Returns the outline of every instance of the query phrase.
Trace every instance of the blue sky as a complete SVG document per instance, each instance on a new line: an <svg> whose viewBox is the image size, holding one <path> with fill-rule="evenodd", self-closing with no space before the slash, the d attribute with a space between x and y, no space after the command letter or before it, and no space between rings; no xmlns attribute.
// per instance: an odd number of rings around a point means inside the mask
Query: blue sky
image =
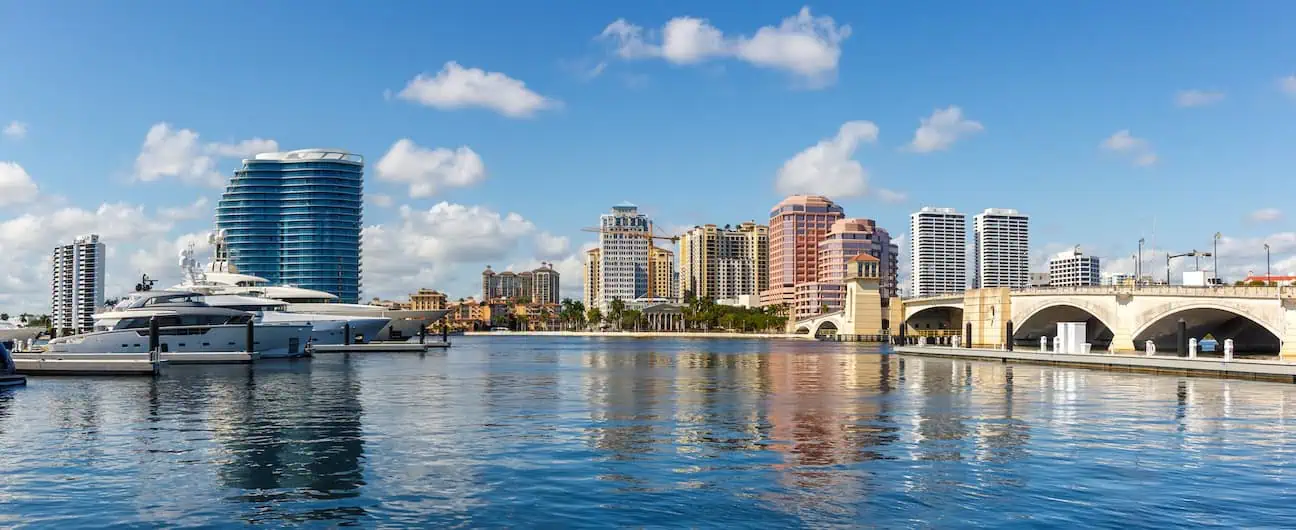
<svg viewBox="0 0 1296 530"><path fill-rule="evenodd" d="M1207 247L1216 230L1225 234L1224 274L1264 268L1263 241L1270 241L1283 272L1296 269L1296 234L1292 232L1296 119L1296 54L1296 5L1279 1L1238 3L1100 2L758 3L543 3L297 2L0 2L0 126L19 124L0 137L0 190L8 189L0 246L10 258L0 268L0 303L38 309L45 305L47 248L87 227L104 233L113 249L109 293L127 289L141 271L173 280L175 250L209 228L219 189L208 184L235 168L242 141L272 141L281 149L338 146L367 156L366 285L369 294L395 296L425 285L471 296L482 265L524 267L543 257L565 264L564 290L579 291L578 254L600 212L623 199L642 205L662 228L763 219L784 190L827 191L854 216L875 218L895 235L906 234L909 213L924 205L951 206L971 214L988 207L1012 207L1032 215L1033 246L1040 256L1076 244L1122 268L1138 237L1156 228L1156 246L1178 252ZM430 82L453 61L467 73L499 73L466 93L445 82L407 91L420 73ZM161 165L140 167L148 132L164 123L166 142ZM381 175L378 164L401 138L413 149ZM938 122L920 144L912 143L922 119ZM783 26L806 6L810 27ZM484 173L462 158L462 146L482 162ZM637 28L639 41L606 29ZM14 176L17 166L38 191ZM824 148L788 163L825 140ZM831 142L849 121L848 135Z"/></svg>

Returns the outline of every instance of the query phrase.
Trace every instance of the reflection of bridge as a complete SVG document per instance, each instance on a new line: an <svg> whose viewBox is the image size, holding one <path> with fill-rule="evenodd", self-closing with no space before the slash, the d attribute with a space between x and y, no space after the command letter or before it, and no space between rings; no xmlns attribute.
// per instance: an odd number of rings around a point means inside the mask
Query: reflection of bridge
<svg viewBox="0 0 1296 530"><path fill-rule="evenodd" d="M1204 288L1164 286L1132 288L1134 287L1104 287L1042 288L1010 291L1006 289L978 289L959 294L905 300L901 302L907 334L918 334L930 330L960 330L971 334L970 341L973 346L1001 346L1008 340L1037 343L1040 336L1052 335L1058 322L1086 322L1087 340L1097 349L1107 348L1115 352L1126 352L1142 349L1145 341L1152 340L1160 349L1174 349L1179 320L1184 320L1189 337L1202 337L1209 333L1218 340L1233 338L1240 352L1280 352L1284 358L1296 358L1296 287L1226 287ZM1013 325L1011 339L1006 336L1010 321Z"/></svg>

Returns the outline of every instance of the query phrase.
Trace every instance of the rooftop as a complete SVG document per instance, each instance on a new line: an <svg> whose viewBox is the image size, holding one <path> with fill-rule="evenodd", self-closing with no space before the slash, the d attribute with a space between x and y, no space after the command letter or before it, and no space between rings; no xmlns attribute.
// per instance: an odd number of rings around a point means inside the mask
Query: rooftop
<svg viewBox="0 0 1296 530"><path fill-rule="evenodd" d="M259 153L254 156L254 160L269 161L281 161L285 162L309 160L327 160L363 164L363 159L361 155L338 149L313 148L282 152Z"/></svg>

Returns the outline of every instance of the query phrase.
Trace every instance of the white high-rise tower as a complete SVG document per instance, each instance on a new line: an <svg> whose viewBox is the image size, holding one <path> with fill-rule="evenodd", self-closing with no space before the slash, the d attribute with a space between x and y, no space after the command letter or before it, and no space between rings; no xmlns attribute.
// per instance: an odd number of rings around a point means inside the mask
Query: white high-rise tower
<svg viewBox="0 0 1296 530"><path fill-rule="evenodd" d="M989 208L974 217L975 261L976 265L974 285L978 288L1002 287L1017 288L1027 287L1030 282L1029 217L1013 209L1003 209Z"/></svg>
<svg viewBox="0 0 1296 530"><path fill-rule="evenodd" d="M967 286L966 216L950 208L939 208L925 207L911 215L910 250L912 287L910 296L918 297L963 292Z"/></svg>
<svg viewBox="0 0 1296 530"><path fill-rule="evenodd" d="M598 303L605 312L613 298L628 303L647 294L649 278L649 240L646 236L649 232L649 222L647 216L638 212L637 206L626 202L613 207L612 212L600 216L600 258Z"/></svg>
<svg viewBox="0 0 1296 530"><path fill-rule="evenodd" d="M51 326L61 334L76 333L92 330L94 325L93 316L95 309L104 303L104 266L105 246L95 234L77 237L72 244L54 247L52 258L52 279Z"/></svg>

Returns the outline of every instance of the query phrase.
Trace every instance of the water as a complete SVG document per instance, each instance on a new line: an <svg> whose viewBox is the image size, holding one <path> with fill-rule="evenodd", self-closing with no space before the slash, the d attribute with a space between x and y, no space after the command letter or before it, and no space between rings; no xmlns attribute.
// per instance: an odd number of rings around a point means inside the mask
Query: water
<svg viewBox="0 0 1296 530"><path fill-rule="evenodd" d="M1001 527L1295 527L1296 385L1147 375L881 355L859 343L460 337L451 351L420 356L364 354L226 367L172 367L159 379L34 378L27 388L0 393L0 527L202 527L239 525L501 527Z"/></svg>

